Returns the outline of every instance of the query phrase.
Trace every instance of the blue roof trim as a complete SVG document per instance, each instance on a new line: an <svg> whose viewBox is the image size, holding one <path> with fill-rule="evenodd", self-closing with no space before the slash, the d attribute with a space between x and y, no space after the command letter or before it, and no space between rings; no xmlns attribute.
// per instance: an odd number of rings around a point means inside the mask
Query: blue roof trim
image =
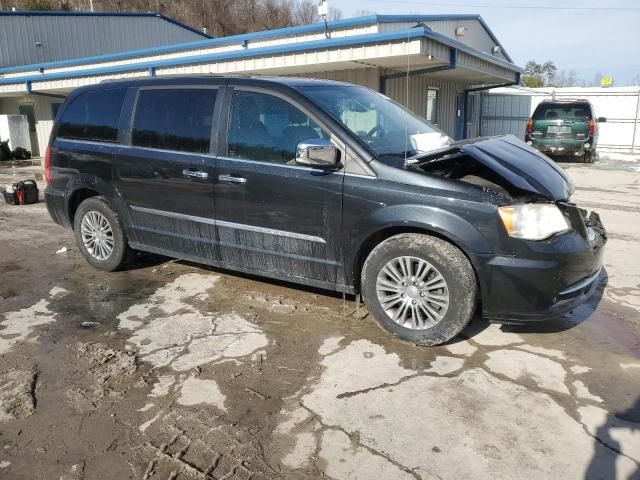
<svg viewBox="0 0 640 480"><path fill-rule="evenodd" d="M431 38L458 50L466 52L513 71L520 72L524 70L506 61L476 50L450 38L432 31L427 28L412 28L410 29L387 32L305 42L294 44L282 45L230 52L199 55L191 57L152 61L66 72L37 74L20 77L0 79L0 85L21 83L27 81L40 81L84 77L88 76L128 72L177 66L274 55L276 54L301 52L321 48L336 48L346 46L366 44L388 41L396 41L419 38Z"/></svg>
<svg viewBox="0 0 640 480"><path fill-rule="evenodd" d="M0 73L12 73L32 70L56 68L95 63L105 61L115 61L142 56L163 54L186 50L224 45L237 43L242 44L249 41L266 39L280 36L323 32L325 27L323 22L263 31L199 41L176 44L167 46L136 50L112 54L108 54L84 58L10 67L0 68ZM351 28L372 25L379 23L440 21L461 20L470 20L481 19L479 15L470 15L375 15L332 21L328 24L330 29Z"/></svg>
<svg viewBox="0 0 640 480"><path fill-rule="evenodd" d="M0 16L63 16L78 17L83 16L104 17L108 16L115 17L153 17L161 19L209 39L214 38L203 32L163 14L152 12L95 12L73 11L22 11L0 11Z"/></svg>

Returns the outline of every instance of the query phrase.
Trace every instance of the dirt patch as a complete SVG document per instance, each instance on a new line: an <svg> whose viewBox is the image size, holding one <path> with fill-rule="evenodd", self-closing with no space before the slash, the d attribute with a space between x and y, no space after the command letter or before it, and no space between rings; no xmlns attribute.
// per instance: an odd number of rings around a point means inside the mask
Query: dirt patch
<svg viewBox="0 0 640 480"><path fill-rule="evenodd" d="M35 393L38 374L38 369L34 366L25 370L12 369L0 374L0 421L5 420L20 419L32 415L35 411L37 402Z"/></svg>
<svg viewBox="0 0 640 480"><path fill-rule="evenodd" d="M131 379L138 371L137 359L134 353L116 349L102 343L95 342L91 343L80 342L70 346L71 351L79 361L79 367L75 372L78 378L87 383L74 386L67 391L66 396L69 403L79 410L85 411L101 407L105 399L118 400L124 398L127 390L133 386L143 386L145 382L141 380L132 386Z"/></svg>

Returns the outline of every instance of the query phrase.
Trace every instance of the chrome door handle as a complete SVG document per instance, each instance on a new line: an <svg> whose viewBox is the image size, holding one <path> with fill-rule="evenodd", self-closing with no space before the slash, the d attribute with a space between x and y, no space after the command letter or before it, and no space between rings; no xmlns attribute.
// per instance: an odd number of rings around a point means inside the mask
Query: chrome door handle
<svg viewBox="0 0 640 480"><path fill-rule="evenodd" d="M209 173L200 170L196 170L186 169L182 171L183 175L188 177L202 179L207 179L209 175L207 174Z"/></svg>
<svg viewBox="0 0 640 480"><path fill-rule="evenodd" d="M246 178L236 176L228 175L220 175L219 178L220 181L225 182L241 184L245 184L247 182Z"/></svg>

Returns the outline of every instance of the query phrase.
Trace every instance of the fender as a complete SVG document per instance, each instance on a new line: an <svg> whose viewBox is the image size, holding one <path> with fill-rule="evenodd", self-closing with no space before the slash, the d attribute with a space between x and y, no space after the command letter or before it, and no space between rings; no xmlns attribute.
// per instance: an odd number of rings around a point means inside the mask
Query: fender
<svg viewBox="0 0 640 480"><path fill-rule="evenodd" d="M390 229L420 230L432 233L451 242L463 251L475 266L477 255L502 251L511 251L510 246L502 244L497 234L494 243L487 233L493 231L498 232L497 217L489 207L473 202L457 201L468 205L459 205L463 211L473 216L478 225L485 225L485 234L481 233L478 228L461 216L447 210L433 206L410 204L404 204L388 206L375 210L371 215L362 219L345 232L344 238L345 266L347 270L346 275L347 280L356 278L359 258L361 250L373 236L382 231ZM480 217L483 222L478 222ZM484 218L481 217L484 210Z"/></svg>

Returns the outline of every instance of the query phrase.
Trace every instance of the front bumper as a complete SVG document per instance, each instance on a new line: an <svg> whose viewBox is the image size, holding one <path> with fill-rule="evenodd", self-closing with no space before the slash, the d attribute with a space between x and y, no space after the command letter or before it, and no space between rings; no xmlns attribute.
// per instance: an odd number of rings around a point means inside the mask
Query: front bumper
<svg viewBox="0 0 640 480"><path fill-rule="evenodd" d="M479 257L480 264L478 271L481 287L483 316L494 323L521 324L555 318L572 310L586 301L596 291L601 279L606 232L597 214L593 214L585 221L584 229L573 230L542 242L519 241L520 245L519 252L513 256L501 256L489 255Z"/></svg>

